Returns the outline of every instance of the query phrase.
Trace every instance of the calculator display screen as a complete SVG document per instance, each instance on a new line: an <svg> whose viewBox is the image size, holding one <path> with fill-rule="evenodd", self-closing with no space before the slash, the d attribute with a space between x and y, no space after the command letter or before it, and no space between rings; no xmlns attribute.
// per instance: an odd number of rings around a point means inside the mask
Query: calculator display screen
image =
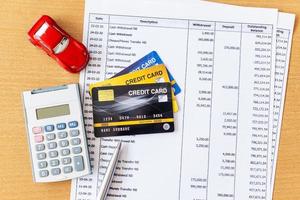
<svg viewBox="0 0 300 200"><path fill-rule="evenodd" d="M36 115L38 120L40 119L44 119L49 118L61 116L68 115L70 114L70 111L69 104L63 104L65 105L61 105L55 106L42 108L36 109Z"/></svg>

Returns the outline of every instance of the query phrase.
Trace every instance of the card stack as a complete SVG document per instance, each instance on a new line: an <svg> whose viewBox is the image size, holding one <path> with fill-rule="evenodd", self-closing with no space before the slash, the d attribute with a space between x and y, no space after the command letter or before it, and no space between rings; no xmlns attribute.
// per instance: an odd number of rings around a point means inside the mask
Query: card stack
<svg viewBox="0 0 300 200"><path fill-rule="evenodd" d="M173 113L179 110L175 95L180 93L181 89L163 63L155 51L152 52L125 69L110 79L90 85L90 93L92 97L93 107L94 131L95 137L103 137L144 134L174 132L174 118Z"/></svg>

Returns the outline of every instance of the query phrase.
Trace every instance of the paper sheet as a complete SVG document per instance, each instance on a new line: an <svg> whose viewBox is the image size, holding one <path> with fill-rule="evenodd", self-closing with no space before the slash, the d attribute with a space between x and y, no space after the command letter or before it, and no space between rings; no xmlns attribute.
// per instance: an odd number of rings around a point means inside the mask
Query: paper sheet
<svg viewBox="0 0 300 200"><path fill-rule="evenodd" d="M276 166L278 154L279 145L280 141L280 135L282 123L285 97L288 75L290 58L295 18L294 14L279 12L278 15L277 31L276 52L275 70L274 83L275 88L274 91L274 100L273 113L274 117L273 121L272 142L272 163L271 167L272 175L270 176L271 186L272 189L270 191L272 196L274 189ZM223 6L239 7L239 6L220 3L210 2L216 6ZM192 0L188 3L197 3L203 0ZM163 0L169 3L174 1L174 0ZM180 2L183 0L177 0Z"/></svg>
<svg viewBox="0 0 300 200"><path fill-rule="evenodd" d="M238 199L266 199L271 185L268 179L270 175L271 153L272 125L269 119L273 119L272 106L273 93L272 77L274 73L277 14L277 9L229 8L220 7L204 2L199 2L199 6L177 3L171 4L138 2L128 5L119 1L98 1L86 0L84 39L91 55L89 66L82 72L80 81L83 92L84 113L93 169L92 175L72 181L71 199L95 199L97 188L99 186L114 145L114 140L123 139L124 146L113 183L107 199L210 199L222 199L226 197ZM158 135L148 135L106 138L100 142L93 137L91 101L88 92L88 84L108 78L152 50L157 50L184 91L177 97L181 110L176 116L177 127L174 133Z"/></svg>
<svg viewBox="0 0 300 200"><path fill-rule="evenodd" d="M274 117L273 121L272 142L272 163L271 168L272 174L270 177L271 184L270 197L271 200L274 190L274 186L276 174L276 168L280 139L280 135L283 118L284 105L288 76L290 58L295 18L294 14L279 12L278 17L277 29L276 52L275 70L274 83L275 88L274 91L274 100L273 113ZM218 6L223 6L240 7L234 5L210 2ZM192 0L188 3L197 3L203 0ZM173 2L175 1L165 0L163 1L169 2ZM183 1L179 0L177 1Z"/></svg>
<svg viewBox="0 0 300 200"><path fill-rule="evenodd" d="M273 165L272 170L271 184L272 188L271 190L273 193L275 179L276 165L277 161L280 138L283 115L284 106L286 90L288 75L290 58L293 32L295 19L295 15L293 14L284 13L280 12L278 18L277 36L276 47L276 52L275 75L275 79L274 102L274 117L273 121L272 152L272 161Z"/></svg>
<svg viewBox="0 0 300 200"><path fill-rule="evenodd" d="M276 52L275 73L274 80L274 87L275 85L274 94L274 100L273 113L274 117L273 121L272 150L272 166L271 164L272 175L270 176L271 186L272 189L270 191L272 197L274 190L275 176L277 159L280 140L280 135L283 117L284 104L288 75L290 58L295 18L294 14L279 12L278 15L277 31ZM239 7L239 6L210 2L218 6L223 6ZM188 3L197 3L202 0L192 0ZM175 2L168 0L164 0L167 2ZM177 1L183 1L179 0Z"/></svg>
<svg viewBox="0 0 300 200"><path fill-rule="evenodd" d="M274 94L274 100L273 113L274 117L273 121L272 150L272 175L271 177L272 187L271 191L273 192L277 159L280 140L280 135L283 117L284 104L285 100L286 89L288 77L289 66L291 50L293 36L293 32L295 20L295 15L293 14L280 12L278 13L277 34L276 47L275 66L274 87L275 85ZM218 6L230 6L237 7L239 6L225 4L215 3L217 7ZM200 0L193 1L191 3L198 3Z"/></svg>

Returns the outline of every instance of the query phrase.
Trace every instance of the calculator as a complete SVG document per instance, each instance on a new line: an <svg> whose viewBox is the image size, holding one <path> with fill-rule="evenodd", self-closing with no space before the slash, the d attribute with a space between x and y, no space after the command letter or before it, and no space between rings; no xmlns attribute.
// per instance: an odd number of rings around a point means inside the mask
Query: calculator
<svg viewBox="0 0 300 200"><path fill-rule="evenodd" d="M89 156L87 142L83 119L82 107L80 99L79 84L65 85L23 92L23 102L27 135L31 157L33 178L35 182L53 182L66 180L75 178L89 174L91 171Z"/></svg>

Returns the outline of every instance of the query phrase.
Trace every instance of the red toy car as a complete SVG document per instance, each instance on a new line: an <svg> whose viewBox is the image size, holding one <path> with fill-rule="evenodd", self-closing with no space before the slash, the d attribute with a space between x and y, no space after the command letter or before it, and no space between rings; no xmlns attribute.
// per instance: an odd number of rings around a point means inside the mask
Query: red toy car
<svg viewBox="0 0 300 200"><path fill-rule="evenodd" d="M62 67L70 72L74 73L78 72L84 68L87 64L89 59L89 55L87 50L85 46L81 43L76 40L59 27L56 23L51 17L44 15L38 20L28 33L29 39L34 45L39 47L44 50L47 54L58 62Z"/></svg>

